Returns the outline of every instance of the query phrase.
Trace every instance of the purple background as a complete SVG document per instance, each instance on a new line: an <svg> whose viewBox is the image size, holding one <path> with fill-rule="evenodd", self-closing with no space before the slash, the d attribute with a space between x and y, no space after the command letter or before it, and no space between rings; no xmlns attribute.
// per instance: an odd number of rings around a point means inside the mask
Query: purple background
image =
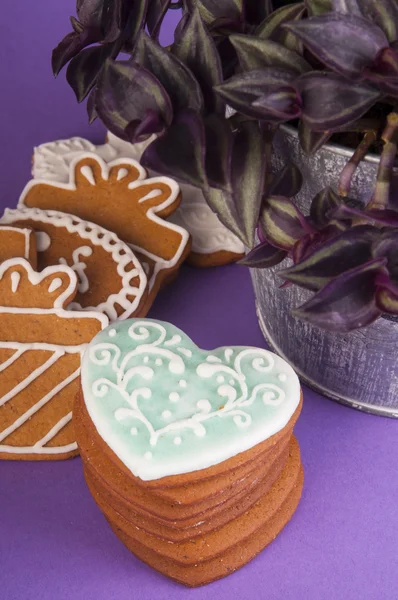
<svg viewBox="0 0 398 600"><path fill-rule="evenodd" d="M304 409L296 430L301 446L306 478L304 495L296 515L276 541L249 565L228 578L198 590L187 590L159 575L133 557L112 533L85 486L79 459L56 463L0 462L0 599L5 600L152 600L208 599L216 597L220 600L263 598L270 600L330 600L338 598L349 600L389 600L397 597L398 501L397 448L398 424L392 420L363 414L337 404L305 389ZM29 1L1 0L0 49L2 168L0 181L2 206L14 207L28 177L33 146L46 141L78 134L100 142L104 133L100 125L88 126L84 107L77 105L63 73L55 83L50 72L50 50L69 29L68 16L74 13L74 1L46 0ZM171 321L183 329L200 345L207 349L226 344L264 345L255 316L253 295L248 271L244 267L232 266L206 271L185 267L176 283L161 293L149 316Z"/></svg>

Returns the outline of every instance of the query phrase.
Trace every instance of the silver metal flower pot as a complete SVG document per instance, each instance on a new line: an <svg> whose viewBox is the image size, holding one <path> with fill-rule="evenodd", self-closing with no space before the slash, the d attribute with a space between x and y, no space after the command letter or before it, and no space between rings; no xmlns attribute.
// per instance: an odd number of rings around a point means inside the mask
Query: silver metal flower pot
<svg viewBox="0 0 398 600"><path fill-rule="evenodd" d="M398 321L382 318L366 328L346 334L333 334L292 317L290 310L306 301L311 294L295 286L280 289L281 280L275 273L286 265L282 264L268 270L252 269L251 273L255 292L258 318L264 336L272 349L290 363L298 373L304 383L333 399L367 412L398 418ZM352 153L349 149L330 144L325 146L312 157L305 156L300 149L296 131L289 127L283 127L276 136L274 147L274 167L279 168L289 160L294 162L302 171L305 183L296 200L301 209L308 214L310 203L314 195L327 185L335 185L339 174ZM369 155L360 167L353 182L352 190L355 197L367 200L371 195L378 169L378 157Z"/></svg>

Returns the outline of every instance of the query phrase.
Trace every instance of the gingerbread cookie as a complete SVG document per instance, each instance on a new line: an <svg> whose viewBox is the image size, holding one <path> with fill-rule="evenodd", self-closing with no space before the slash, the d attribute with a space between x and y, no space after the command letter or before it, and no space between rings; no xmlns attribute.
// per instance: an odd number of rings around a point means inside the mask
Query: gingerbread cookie
<svg viewBox="0 0 398 600"><path fill-rule="evenodd" d="M26 259L16 258L3 262L0 266L0 433L0 459L63 459L77 454L77 447L71 421L73 401L79 386L81 356L87 345L96 334L108 324L107 316L91 312L73 312L65 310L76 293L78 282L75 272L68 266L60 265L50 267L36 273Z"/></svg>
<svg viewBox="0 0 398 600"><path fill-rule="evenodd" d="M202 585L228 574L247 563L278 534L294 513L301 495L303 476L298 445L293 435L293 429L301 409L301 391L297 376L284 360L265 350L247 347L227 347L208 352L201 350L181 331L169 324L157 321L135 319L122 323L116 323L99 334L90 344L82 362L82 388L76 402L74 415L77 438L82 457L86 480L95 500L118 536L134 554L162 573L188 586Z"/></svg>
<svg viewBox="0 0 398 600"><path fill-rule="evenodd" d="M105 313L111 321L137 315L145 316L144 309L147 293L147 278L141 264L131 249L114 234L92 223L87 222L71 215L55 211L47 211L31 208L21 208L14 210L6 209L0 223L11 223L18 226L28 226L36 231L39 270L51 265L62 264L69 265L78 275L78 289L74 301L69 308L77 310L95 310Z"/></svg>
<svg viewBox="0 0 398 600"><path fill-rule="evenodd" d="M196 267L210 267L219 266L237 261L245 255L245 248L242 242L224 226L208 205L200 189L186 184L180 183L183 201L177 210L169 217L170 221L186 229L192 237L192 249L187 261ZM133 144L122 140L108 131L105 146L111 154L115 152L118 157L129 157L139 161L148 145L156 138L153 136L144 142ZM101 152L101 148L97 149Z"/></svg>
<svg viewBox="0 0 398 600"><path fill-rule="evenodd" d="M106 163L95 154L86 154L72 162L70 168L69 183L61 183L42 180L31 180L22 193L19 203L20 207L33 207L65 211L115 232L118 237L126 242L137 254L147 271L148 281L148 309L163 282L175 274L190 252L190 240L188 232L179 226L165 221L178 207L181 200L178 184L166 177L158 177L146 178L146 171L133 159L120 159Z"/></svg>
<svg viewBox="0 0 398 600"><path fill-rule="evenodd" d="M210 209L200 189L184 184L180 184L183 201L176 211L169 217L170 221L188 230L192 238L192 250L188 258L188 262L199 267L217 266L236 261L243 257L245 253L245 248L241 241L220 222L216 214ZM153 140L154 136L143 142L135 144L131 144L120 139L108 131L106 144L96 146L82 138L73 138L45 144L35 148L34 152L32 173L34 178L62 182L67 182L69 178L69 170L71 162L82 156L83 152L92 152L97 154L107 162L119 158L130 158L140 161L142 155L146 148Z"/></svg>
<svg viewBox="0 0 398 600"><path fill-rule="evenodd" d="M0 263L11 258L20 257L26 259L31 264L33 268L37 268L36 240L34 230L27 228L22 228L4 225L0 225Z"/></svg>

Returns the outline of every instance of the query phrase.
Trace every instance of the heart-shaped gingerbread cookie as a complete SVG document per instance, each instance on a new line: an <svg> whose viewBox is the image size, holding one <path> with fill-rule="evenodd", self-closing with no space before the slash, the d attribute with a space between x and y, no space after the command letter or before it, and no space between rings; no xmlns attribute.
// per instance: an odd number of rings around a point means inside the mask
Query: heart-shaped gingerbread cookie
<svg viewBox="0 0 398 600"><path fill-rule="evenodd" d="M85 353L82 366L82 391L87 410L100 436L132 473L141 479L147 481L208 468L251 448L282 430L293 416L300 402L300 385L296 374L284 360L265 350L248 347L225 347L208 352L200 349L181 331L171 324L147 319L134 319L114 324L96 336Z"/></svg>

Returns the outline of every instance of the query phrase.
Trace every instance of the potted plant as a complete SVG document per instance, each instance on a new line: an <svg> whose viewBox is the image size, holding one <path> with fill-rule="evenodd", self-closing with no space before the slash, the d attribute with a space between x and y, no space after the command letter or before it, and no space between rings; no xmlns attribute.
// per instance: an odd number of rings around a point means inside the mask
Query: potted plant
<svg viewBox="0 0 398 600"><path fill-rule="evenodd" d="M53 52L54 73L70 60L66 75L80 102L87 96L90 120L99 117L114 134L134 144L154 136L141 158L144 166L200 188L221 221L244 242L249 251L242 263L251 266L261 327L270 344L293 364L306 382L334 398L376 412L398 416L398 199L393 190L398 178L394 168L398 136L398 6L395 0L306 0L273 10L269 0L184 0L181 19L172 46L163 49L157 39L166 10L180 5L167 2L79 0L72 33ZM128 60L116 60L120 51L129 53Z"/></svg>

